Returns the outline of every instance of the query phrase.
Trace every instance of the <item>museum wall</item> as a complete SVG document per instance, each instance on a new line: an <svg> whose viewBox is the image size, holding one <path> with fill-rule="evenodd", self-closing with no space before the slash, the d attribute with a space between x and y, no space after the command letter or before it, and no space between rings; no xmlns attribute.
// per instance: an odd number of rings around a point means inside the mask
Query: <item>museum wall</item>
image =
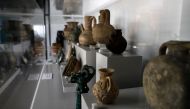
<svg viewBox="0 0 190 109"><path fill-rule="evenodd" d="M180 35L182 40L190 40L190 35L189 37L190 33L190 18L189 20L190 14L189 12L190 8L190 1L188 0L183 0L183 5L181 19L180 31Z"/></svg>
<svg viewBox="0 0 190 109"><path fill-rule="evenodd" d="M111 14L111 19L110 23L117 29L122 29L123 36L127 39L128 43L127 50L135 54L142 55L143 57L143 62L145 63L151 58L158 55L158 50L160 45L164 42L170 40L188 40L190 39L187 35L190 31L188 31L190 25L188 17L189 15L188 11L190 4L189 6L190 1L186 0L106 0L103 2L100 0L92 1L94 0L84 0L84 8L83 6L84 15L93 15L98 18L100 8L101 9L109 9Z"/></svg>

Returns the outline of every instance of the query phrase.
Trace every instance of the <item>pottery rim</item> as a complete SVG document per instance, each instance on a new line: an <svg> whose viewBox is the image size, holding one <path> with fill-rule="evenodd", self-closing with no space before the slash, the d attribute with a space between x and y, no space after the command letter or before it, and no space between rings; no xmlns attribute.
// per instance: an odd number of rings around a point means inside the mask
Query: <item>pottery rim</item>
<svg viewBox="0 0 190 109"><path fill-rule="evenodd" d="M115 70L111 68L101 68L100 67L99 72L102 76L111 76Z"/></svg>

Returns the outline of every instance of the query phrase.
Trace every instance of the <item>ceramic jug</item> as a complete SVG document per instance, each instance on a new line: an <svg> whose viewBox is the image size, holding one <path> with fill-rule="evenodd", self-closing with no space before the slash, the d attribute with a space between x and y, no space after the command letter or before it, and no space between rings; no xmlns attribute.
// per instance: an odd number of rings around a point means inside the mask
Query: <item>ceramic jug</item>
<svg viewBox="0 0 190 109"><path fill-rule="evenodd" d="M14 53L12 52L7 52L9 60L9 64L11 68L12 69L16 68L17 63L17 59Z"/></svg>
<svg viewBox="0 0 190 109"><path fill-rule="evenodd" d="M91 16L85 16L84 19L84 28L82 24L81 27L82 32L79 37L79 43L82 45L86 46L91 45L95 45L96 44L93 39L92 34L92 22L93 20L95 25L96 24L96 20L95 17Z"/></svg>
<svg viewBox="0 0 190 109"><path fill-rule="evenodd" d="M114 71L114 69L108 68L109 69L105 68L100 68L102 69L99 69L100 76L100 80L96 83L94 84L93 89L93 93L96 98L98 103L106 104L110 104L113 103L117 96L118 96L119 92L118 88L114 82L112 78L112 74Z"/></svg>
<svg viewBox="0 0 190 109"><path fill-rule="evenodd" d="M117 54L121 54L124 50L125 52L125 50L127 46L127 41L126 40L122 35L121 29L116 29L115 32L116 30L116 34L112 34L112 38L110 39L108 44L106 44L106 48L112 52L112 53Z"/></svg>
<svg viewBox="0 0 190 109"><path fill-rule="evenodd" d="M72 36L71 36L76 28L77 28L78 24L78 22L70 21L72 22L67 22L67 25L65 25L64 32L64 36L67 40L71 40L72 38Z"/></svg>
<svg viewBox="0 0 190 109"><path fill-rule="evenodd" d="M110 11L107 9L103 10L100 10L99 23L100 24L95 24L92 30L93 40L96 42L103 44L107 44L111 38L111 35L115 33L115 30L113 26L111 25L110 24Z"/></svg>
<svg viewBox="0 0 190 109"><path fill-rule="evenodd" d="M143 82L144 92L147 100L151 107L155 109L189 109L190 107L189 103L190 97L189 90L190 92L190 71L190 40L189 42L179 41L169 41L167 42L162 44L159 50L160 55L150 60L150 61L146 66L144 70L143 77Z"/></svg>

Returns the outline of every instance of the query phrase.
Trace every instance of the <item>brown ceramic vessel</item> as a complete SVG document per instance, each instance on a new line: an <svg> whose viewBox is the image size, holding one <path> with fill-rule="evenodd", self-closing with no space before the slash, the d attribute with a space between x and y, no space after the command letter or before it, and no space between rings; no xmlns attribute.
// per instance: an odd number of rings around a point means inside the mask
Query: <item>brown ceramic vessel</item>
<svg viewBox="0 0 190 109"><path fill-rule="evenodd" d="M190 99L190 93L189 95L190 87L190 75L189 70L190 72L190 42L178 41L169 41L161 45L159 52L160 55L150 60L150 61L146 66L144 70L143 77L143 82L144 92L147 100L150 105L153 109L189 109L190 107L189 103Z"/></svg>
<svg viewBox="0 0 190 109"><path fill-rule="evenodd" d="M106 104L110 104L114 102L114 101L117 97L119 93L118 87L117 87L112 78L112 74L114 71L114 69L108 68L109 69L105 68L100 68L102 69L99 69L100 76L100 80L96 83L94 84L93 89L93 93L96 98L98 103Z"/></svg>
<svg viewBox="0 0 190 109"><path fill-rule="evenodd" d="M92 22L93 20L95 25L96 20L94 16L85 16L84 19L84 28L82 24L81 27L82 32L79 37L79 43L82 45L86 46L91 45L95 45L96 44L93 39L92 34Z"/></svg>
<svg viewBox="0 0 190 109"><path fill-rule="evenodd" d="M93 40L96 42L103 44L107 44L111 38L112 34L115 34L115 30L113 26L111 25L110 24L110 11L107 9L103 10L100 10L99 23L100 24L95 24L92 30Z"/></svg>

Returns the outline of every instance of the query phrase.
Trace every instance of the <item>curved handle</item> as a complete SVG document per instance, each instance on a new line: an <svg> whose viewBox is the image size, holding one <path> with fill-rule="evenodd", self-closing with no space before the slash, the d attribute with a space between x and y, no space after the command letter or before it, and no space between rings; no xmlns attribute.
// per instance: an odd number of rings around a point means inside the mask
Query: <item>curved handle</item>
<svg viewBox="0 0 190 109"><path fill-rule="evenodd" d="M111 84L112 86L111 81L111 79L109 76L105 78L108 80L108 85L107 92L110 92L111 88Z"/></svg>
<svg viewBox="0 0 190 109"><path fill-rule="evenodd" d="M83 32L84 31L84 27L82 23L80 26L81 31Z"/></svg>
<svg viewBox="0 0 190 109"><path fill-rule="evenodd" d="M96 19L93 15L90 19L92 22L92 27L94 27L97 23Z"/></svg>
<svg viewBox="0 0 190 109"><path fill-rule="evenodd" d="M166 51L169 46L173 46L175 49L177 46L178 50L181 50L178 52L182 52L183 50L183 54L188 55L189 54L190 46L189 48L187 44L190 44L190 42L178 41L169 41L167 42L162 44L159 49L159 55L165 55L166 53Z"/></svg>
<svg viewBox="0 0 190 109"><path fill-rule="evenodd" d="M179 44L179 41L175 41L171 40L172 41L168 41L162 44L159 49L159 55L166 55L166 51L169 45Z"/></svg>
<svg viewBox="0 0 190 109"><path fill-rule="evenodd" d="M166 53L166 51L168 47L168 43L166 43L168 42L164 43L160 46L159 51L159 55L165 55Z"/></svg>

